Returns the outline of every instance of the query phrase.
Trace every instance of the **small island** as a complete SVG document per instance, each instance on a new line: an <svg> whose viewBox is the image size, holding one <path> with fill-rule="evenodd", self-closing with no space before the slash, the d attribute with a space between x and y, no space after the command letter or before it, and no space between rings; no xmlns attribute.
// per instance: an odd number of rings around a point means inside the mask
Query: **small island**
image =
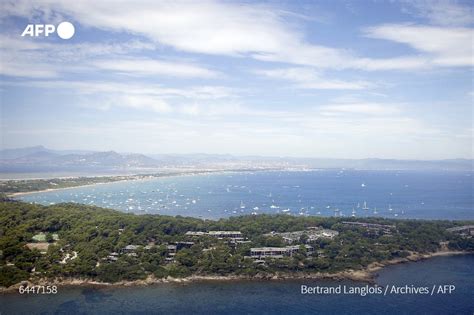
<svg viewBox="0 0 474 315"><path fill-rule="evenodd" d="M226 218L214 221L188 217L155 215L135 215L97 207L71 203L67 203L45 206L13 200L3 195L0 204L0 285L4 291L15 289L27 283L84 284L142 284L173 281L216 279L263 279L318 278L349 279L370 281L375 271L386 265L425 258L441 254L474 252L474 221L418 220L399 220L376 218L299 217L288 215L252 215Z"/></svg>

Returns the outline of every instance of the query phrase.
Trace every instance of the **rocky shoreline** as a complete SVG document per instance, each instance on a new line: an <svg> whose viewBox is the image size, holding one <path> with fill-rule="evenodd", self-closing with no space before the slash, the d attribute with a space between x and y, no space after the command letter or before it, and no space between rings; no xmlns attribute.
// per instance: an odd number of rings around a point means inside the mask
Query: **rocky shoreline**
<svg viewBox="0 0 474 315"><path fill-rule="evenodd" d="M341 281L342 280L350 280L358 282L374 283L377 276L377 272L386 267L392 265L419 261L440 256L447 256L469 254L474 254L473 252L459 251L439 251L432 253L425 254L417 253L413 253L405 258L401 258L379 262L375 262L361 270L349 270L333 273L323 273L319 272L313 273L302 272L294 273L288 273L278 272L275 274L258 274L254 276L248 276L230 275L226 276L210 275L192 275L188 277L180 278L176 278L168 277L163 279L159 279L152 276L142 280L130 281L122 281L114 283L109 283L101 282L90 279L79 279L75 278L69 279L42 279L33 282L25 281L18 283L7 288L0 288L0 293L16 293L21 286L44 285L53 285L61 287L75 287L79 286L101 288L109 288L140 286L144 286L156 284L167 284L171 283L178 284L185 284L194 282L213 281L277 281L307 279L325 279Z"/></svg>

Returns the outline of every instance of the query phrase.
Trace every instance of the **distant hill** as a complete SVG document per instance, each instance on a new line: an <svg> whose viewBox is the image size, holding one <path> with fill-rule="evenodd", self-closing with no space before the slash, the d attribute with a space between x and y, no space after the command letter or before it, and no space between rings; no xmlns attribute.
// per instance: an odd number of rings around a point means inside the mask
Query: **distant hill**
<svg viewBox="0 0 474 315"><path fill-rule="evenodd" d="M143 168L155 168L160 166L159 162L151 158L141 154L120 154L113 151L85 153L69 153L72 152L83 152L81 151L61 151L51 150L41 146L26 148L4 150L0 151L0 171L5 172L38 172L61 171L98 171Z"/></svg>
<svg viewBox="0 0 474 315"><path fill-rule="evenodd" d="M0 150L0 172L10 173L15 172L21 173L36 172L87 172L91 173L109 171L132 171L165 168L234 169L267 168L326 169L390 170L420 170L473 171L473 160L467 159L435 160L424 161L420 160L366 159L329 159L251 156L235 156L227 154L159 154L148 156L141 154L131 153L123 154L112 151L99 152L89 151L69 150L65 151L48 149L43 146L34 146L34 147Z"/></svg>
<svg viewBox="0 0 474 315"><path fill-rule="evenodd" d="M95 151L79 150L55 150L49 149L41 145L37 146L23 148L7 149L0 150L0 159L14 159L22 157L29 155L33 155L37 154L48 153L60 155L71 154L85 154L94 152Z"/></svg>

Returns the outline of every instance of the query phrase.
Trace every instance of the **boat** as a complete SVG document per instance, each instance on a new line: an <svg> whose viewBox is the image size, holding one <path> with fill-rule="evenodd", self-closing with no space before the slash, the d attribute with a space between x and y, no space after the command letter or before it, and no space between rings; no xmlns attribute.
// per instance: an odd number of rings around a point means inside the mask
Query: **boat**
<svg viewBox="0 0 474 315"><path fill-rule="evenodd" d="M390 204L389 205L388 211L389 209L389 211L393 211L393 210Z"/></svg>
<svg viewBox="0 0 474 315"><path fill-rule="evenodd" d="M281 211L286 213L291 211L290 210L289 207L288 209L284 209Z"/></svg>
<svg viewBox="0 0 474 315"><path fill-rule="evenodd" d="M270 207L272 209L277 209L280 207L272 204Z"/></svg>
<svg viewBox="0 0 474 315"><path fill-rule="evenodd" d="M369 207L368 209L366 201L364 201L363 208L361 209L365 210L369 210Z"/></svg>
<svg viewBox="0 0 474 315"><path fill-rule="evenodd" d="M356 212L354 208L353 207L352 214L351 216L354 217L356 216Z"/></svg>
<svg viewBox="0 0 474 315"><path fill-rule="evenodd" d="M362 182L361 187L366 187L365 183L363 183Z"/></svg>
<svg viewBox="0 0 474 315"><path fill-rule="evenodd" d="M377 209L378 208L374 207L374 211L373 214L378 214Z"/></svg>
<svg viewBox="0 0 474 315"><path fill-rule="evenodd" d="M254 210L259 210L259 206L258 208L257 206L252 209Z"/></svg>
<svg viewBox="0 0 474 315"><path fill-rule="evenodd" d="M360 203L357 203L357 207L359 210L360 206Z"/></svg>
<svg viewBox="0 0 474 315"><path fill-rule="evenodd" d="M240 206L241 209L245 209L246 206L245 205L243 202L244 201L241 201Z"/></svg>

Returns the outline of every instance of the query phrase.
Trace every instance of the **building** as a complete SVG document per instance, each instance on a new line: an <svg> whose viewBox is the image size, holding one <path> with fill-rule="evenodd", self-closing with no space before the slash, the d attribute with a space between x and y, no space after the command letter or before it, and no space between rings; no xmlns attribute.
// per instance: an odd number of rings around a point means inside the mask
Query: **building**
<svg viewBox="0 0 474 315"><path fill-rule="evenodd" d="M187 236L191 236L198 237L207 235L207 232L195 231L189 231L184 234Z"/></svg>
<svg viewBox="0 0 474 315"><path fill-rule="evenodd" d="M269 247L251 248L250 253L250 257L255 259L270 258L282 258L286 256L292 256L300 251L300 246L296 246L276 247ZM304 245L307 251L308 256L314 254L314 248L308 245Z"/></svg>
<svg viewBox="0 0 474 315"><path fill-rule="evenodd" d="M138 249L138 245L128 245L121 250L126 253L130 253L136 251Z"/></svg>
<svg viewBox="0 0 474 315"><path fill-rule="evenodd" d="M397 229L395 225L388 225L371 223L363 222L355 222L344 221L342 224L353 227L363 228L373 232L386 234L390 234Z"/></svg>
<svg viewBox="0 0 474 315"><path fill-rule="evenodd" d="M215 237L219 239L230 238L235 239L242 238L243 240L242 233L239 231L209 231L207 235Z"/></svg>
<svg viewBox="0 0 474 315"><path fill-rule="evenodd" d="M458 234L462 236L474 236L474 225L464 225L466 226L461 226L450 228L449 228L445 231Z"/></svg>
<svg viewBox="0 0 474 315"><path fill-rule="evenodd" d="M175 256L177 252L177 245L168 245L166 246L167 252L166 259L165 257L166 262L173 262L175 258Z"/></svg>
<svg viewBox="0 0 474 315"><path fill-rule="evenodd" d="M182 249L184 248L188 248L192 247L195 243L193 242L189 242L179 241L181 242L176 242L175 245L176 245L176 249L177 251Z"/></svg>
<svg viewBox="0 0 474 315"><path fill-rule="evenodd" d="M263 235L267 237L276 236L281 236L286 243L291 244L299 242L302 235L306 235L308 237L307 241L312 242L318 239L322 238L326 238L331 239L339 235L339 232L334 230L326 229L318 227L311 227L306 230L290 232L271 232Z"/></svg>
<svg viewBox="0 0 474 315"><path fill-rule="evenodd" d="M189 231L185 233L186 236L195 237L209 236L212 237L219 239L224 239L236 244L245 242L245 239L240 231L211 231L207 232L197 231Z"/></svg>

